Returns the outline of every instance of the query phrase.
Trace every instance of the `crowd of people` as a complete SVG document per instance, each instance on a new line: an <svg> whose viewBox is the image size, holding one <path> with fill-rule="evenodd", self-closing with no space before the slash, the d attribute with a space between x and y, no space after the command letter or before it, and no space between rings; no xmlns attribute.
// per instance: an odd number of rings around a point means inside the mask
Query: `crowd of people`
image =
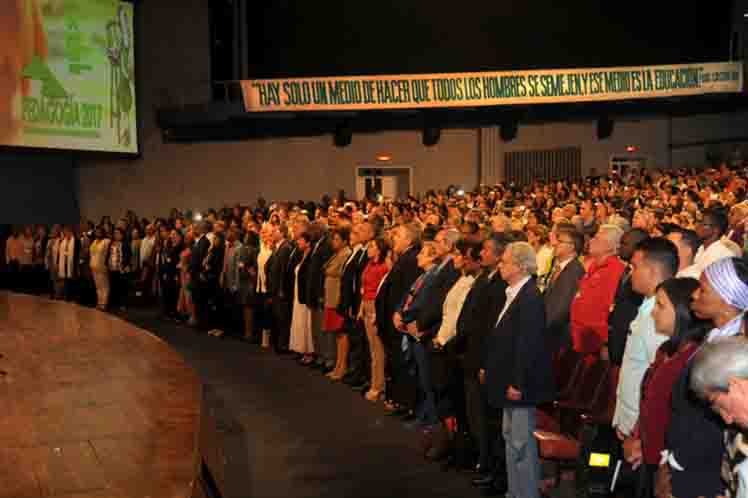
<svg viewBox="0 0 748 498"><path fill-rule="evenodd" d="M198 213L173 210L168 217L146 220L130 212L114 223L108 217L74 226L15 228L5 242L5 284L14 290L48 295L119 313L128 306L159 305L162 316L215 336L227 335L251 341L352 388L415 431L429 460L450 459L477 471L472 483L488 495L507 493L515 498L536 498L558 482L542 478L541 458L553 458L544 445L558 437L580 439L579 426L587 420L612 430L627 467L618 484L639 496L678 497L748 496L743 432L748 424L748 354L744 316L748 306L748 264L743 260L748 241L748 189L746 171L721 165L718 169L647 171L624 178L614 173L606 177L483 186L467 194L454 187L402 200L324 198L319 202L266 202ZM584 417L587 406L575 406L572 427L559 428L559 405L577 387L590 385L582 377L602 364L615 383L606 400L611 409L601 417Z"/></svg>

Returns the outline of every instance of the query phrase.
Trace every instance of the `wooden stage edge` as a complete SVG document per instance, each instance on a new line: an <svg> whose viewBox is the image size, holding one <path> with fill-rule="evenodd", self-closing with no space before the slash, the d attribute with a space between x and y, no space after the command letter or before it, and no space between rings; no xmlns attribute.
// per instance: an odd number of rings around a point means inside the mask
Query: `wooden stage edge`
<svg viewBox="0 0 748 498"><path fill-rule="evenodd" d="M0 498L35 498L63 496L73 498L186 498L203 495L198 477L201 464L198 448L203 393L198 377L177 352L159 338L114 316L78 305L0 291L0 457Z"/></svg>

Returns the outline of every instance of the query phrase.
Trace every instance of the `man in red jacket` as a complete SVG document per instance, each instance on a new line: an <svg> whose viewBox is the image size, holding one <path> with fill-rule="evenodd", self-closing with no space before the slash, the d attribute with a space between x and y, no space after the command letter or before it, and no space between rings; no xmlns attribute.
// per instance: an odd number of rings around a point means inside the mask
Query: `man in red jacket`
<svg viewBox="0 0 748 498"><path fill-rule="evenodd" d="M598 354L608 343L608 318L620 279L625 267L617 255L623 233L622 229L615 225L602 225L590 241L589 248L589 256L590 262L586 273L579 282L578 291L571 305L571 330L573 349L579 353Z"/></svg>

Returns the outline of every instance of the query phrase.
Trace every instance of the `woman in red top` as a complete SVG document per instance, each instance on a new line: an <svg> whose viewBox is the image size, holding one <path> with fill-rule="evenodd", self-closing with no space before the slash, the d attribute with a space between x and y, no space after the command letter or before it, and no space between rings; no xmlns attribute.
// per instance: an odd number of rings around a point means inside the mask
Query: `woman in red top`
<svg viewBox="0 0 748 498"><path fill-rule="evenodd" d="M670 422L672 393L674 384L701 342L707 329L690 311L691 296L699 286L698 280L690 278L672 278L660 284L657 289L655 306L652 311L652 315L657 333L668 336L669 340L660 347L654 362L647 371L642 382L642 390L639 419L630 437L624 441L624 456L634 469L640 468L640 476L637 497L652 497L654 492L654 477L661 458L661 453L665 447L665 437Z"/></svg>
<svg viewBox="0 0 748 498"><path fill-rule="evenodd" d="M377 332L375 300L381 283L389 271L386 260L389 249L384 239L378 238L368 243L368 263L363 272L361 288L362 296L362 302L359 313L359 317L364 323L370 348L371 360L371 388L366 394L366 399L370 401L375 402L383 397L385 389L385 355L384 346Z"/></svg>

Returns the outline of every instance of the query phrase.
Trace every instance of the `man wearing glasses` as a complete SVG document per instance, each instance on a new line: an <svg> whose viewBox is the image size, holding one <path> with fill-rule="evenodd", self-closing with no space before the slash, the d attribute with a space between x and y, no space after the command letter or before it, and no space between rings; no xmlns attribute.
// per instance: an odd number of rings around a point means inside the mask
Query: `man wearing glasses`
<svg viewBox="0 0 748 498"><path fill-rule="evenodd" d="M569 319L571 304L578 289L579 280L583 277L585 270L578 257L584 246L584 236L575 229L573 225L559 227L555 237L555 243L553 247L554 263L546 283L546 288L543 296L546 313L546 324L549 337L553 339L553 351L571 346L571 336Z"/></svg>

